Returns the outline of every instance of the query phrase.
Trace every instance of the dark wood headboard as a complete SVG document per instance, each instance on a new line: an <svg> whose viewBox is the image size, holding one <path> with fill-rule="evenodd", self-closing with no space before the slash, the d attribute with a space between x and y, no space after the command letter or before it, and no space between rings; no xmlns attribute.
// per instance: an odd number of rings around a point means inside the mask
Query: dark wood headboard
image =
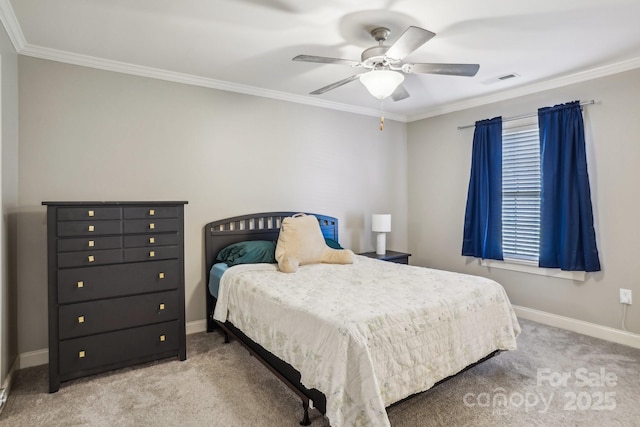
<svg viewBox="0 0 640 427"><path fill-rule="evenodd" d="M281 224L283 219L294 215L299 212L270 212L244 215L211 222L204 227L205 237L205 287L207 306L207 330L211 331L215 325L212 318L215 301L209 292L208 285L210 271L220 250L229 245L240 241L259 240L277 241ZM307 215L313 215L318 219L321 230L325 238L330 238L338 242L338 222L336 218L325 215L307 213Z"/></svg>

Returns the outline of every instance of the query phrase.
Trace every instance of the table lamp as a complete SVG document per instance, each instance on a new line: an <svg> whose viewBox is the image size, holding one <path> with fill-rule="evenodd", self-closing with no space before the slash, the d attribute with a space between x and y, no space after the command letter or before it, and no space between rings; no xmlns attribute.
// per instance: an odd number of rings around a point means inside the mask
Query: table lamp
<svg viewBox="0 0 640 427"><path fill-rule="evenodd" d="M391 214L372 214L372 231L377 233L376 252L377 255L384 255L386 252L386 233L391 231Z"/></svg>

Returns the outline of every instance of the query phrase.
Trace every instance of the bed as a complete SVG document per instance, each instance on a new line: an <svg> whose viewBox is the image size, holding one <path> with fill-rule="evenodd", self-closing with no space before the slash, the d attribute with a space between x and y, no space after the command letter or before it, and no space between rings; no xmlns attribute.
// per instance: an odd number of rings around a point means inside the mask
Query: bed
<svg viewBox="0 0 640 427"><path fill-rule="evenodd" d="M514 350L520 328L503 287L486 278L381 261L357 255L351 265L317 264L301 266L295 274L278 272L277 263L237 264L218 273L217 287L207 285L207 332L219 327L228 339L235 338L301 398L304 411L302 425L310 424L308 408L314 407L327 416L333 427L356 425L389 426L385 408L412 395L426 390L451 376L504 350ZM212 222L205 226L206 278L211 280L220 251L232 244L243 241L277 241L282 220L295 212L270 212L235 217ZM339 242L337 219L326 215L310 214L317 218L324 238Z"/></svg>

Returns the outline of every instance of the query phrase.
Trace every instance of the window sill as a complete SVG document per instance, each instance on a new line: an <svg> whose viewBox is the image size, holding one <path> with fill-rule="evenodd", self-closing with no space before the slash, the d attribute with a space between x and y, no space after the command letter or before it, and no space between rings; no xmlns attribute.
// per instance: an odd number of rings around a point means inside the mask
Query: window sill
<svg viewBox="0 0 640 427"><path fill-rule="evenodd" d="M508 259L504 261L490 260L480 260L480 265L490 268L504 269L507 270L539 275L550 277L559 278L577 281L585 281L585 272L579 271L564 271L559 269L541 268L526 262L512 259Z"/></svg>

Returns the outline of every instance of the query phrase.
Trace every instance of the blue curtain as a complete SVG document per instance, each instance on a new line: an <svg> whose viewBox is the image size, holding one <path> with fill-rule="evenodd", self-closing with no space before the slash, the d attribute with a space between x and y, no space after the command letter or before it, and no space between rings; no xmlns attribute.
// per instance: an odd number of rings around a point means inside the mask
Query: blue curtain
<svg viewBox="0 0 640 427"><path fill-rule="evenodd" d="M503 260L502 244L502 117L495 118L476 122L473 143L471 169L465 215L462 255L486 259Z"/></svg>
<svg viewBox="0 0 640 427"><path fill-rule="evenodd" d="M600 265L595 237L590 190L586 160L583 119L579 101L538 109L541 150L541 222L539 266L572 271L600 271Z"/></svg>

